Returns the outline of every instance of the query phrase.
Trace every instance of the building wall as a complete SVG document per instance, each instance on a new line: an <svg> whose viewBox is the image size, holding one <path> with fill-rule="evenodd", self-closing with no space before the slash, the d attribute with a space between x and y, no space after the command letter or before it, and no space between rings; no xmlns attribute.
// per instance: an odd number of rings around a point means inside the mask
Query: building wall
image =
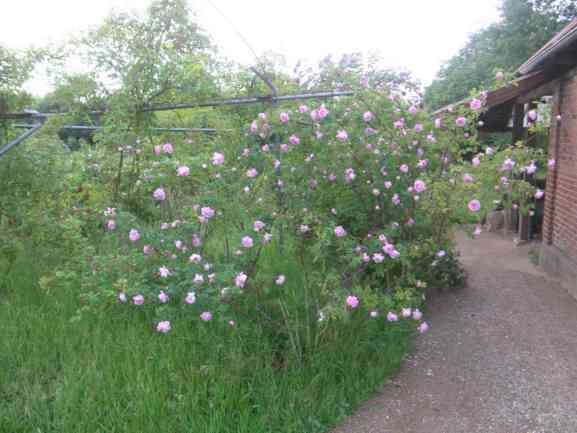
<svg viewBox="0 0 577 433"><path fill-rule="evenodd" d="M543 225L543 244L541 254L541 263L546 270L560 277L565 287L577 297L577 68L568 74L561 80L553 100L553 123L557 115L561 114L561 120L551 130L549 141L549 157L556 160L555 170L549 170L547 181L545 200L545 213Z"/></svg>

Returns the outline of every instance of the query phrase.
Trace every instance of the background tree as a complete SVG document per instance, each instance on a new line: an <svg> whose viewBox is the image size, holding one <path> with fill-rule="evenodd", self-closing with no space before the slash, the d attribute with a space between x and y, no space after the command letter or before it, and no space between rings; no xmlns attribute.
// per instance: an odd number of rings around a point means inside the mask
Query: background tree
<svg viewBox="0 0 577 433"><path fill-rule="evenodd" d="M427 88L425 95L425 104L430 108L435 109L466 97L471 89L478 89L488 85L493 80L495 71L499 69L511 73L577 15L577 0L503 0L500 9L501 21L471 35L466 45L452 58L443 65L432 84Z"/></svg>
<svg viewBox="0 0 577 433"><path fill-rule="evenodd" d="M22 90L22 86L29 78L35 66L43 57L44 53L39 50L16 51L0 45L0 112L14 111L22 108L31 101L31 96L26 92Z"/></svg>
<svg viewBox="0 0 577 433"><path fill-rule="evenodd" d="M183 96L193 94L197 96L205 90L208 63L211 52L209 39L192 19L190 12L184 0L156 0L151 5L143 17L124 14L112 14L97 28L78 41L77 45L94 72L94 77L111 96L108 102L131 109L167 101L173 102Z"/></svg>

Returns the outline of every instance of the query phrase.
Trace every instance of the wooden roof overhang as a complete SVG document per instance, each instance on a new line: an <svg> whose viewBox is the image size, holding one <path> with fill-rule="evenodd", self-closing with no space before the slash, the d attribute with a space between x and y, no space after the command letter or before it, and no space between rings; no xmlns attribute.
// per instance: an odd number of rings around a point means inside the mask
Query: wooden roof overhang
<svg viewBox="0 0 577 433"><path fill-rule="evenodd" d="M486 103L487 110L480 116L484 126L479 129L489 131L510 131L509 124L515 105L528 103L545 96L554 94L559 80L567 71L577 67L577 19L575 19L570 23L515 71L518 77L513 81L504 87L488 92ZM437 110L432 114L438 116L449 111L450 107L468 104L471 99L466 99Z"/></svg>
<svg viewBox="0 0 577 433"><path fill-rule="evenodd" d="M509 131L508 125L512 114L513 108L519 98L531 91L538 88L549 81L548 74L543 70L531 73L516 79L508 85L493 91L488 92L485 103L486 111L482 114L480 118L483 122L482 130L495 131ZM447 106L438 110L433 113L434 116L441 116L449 111L451 107L470 104L471 99L469 98Z"/></svg>

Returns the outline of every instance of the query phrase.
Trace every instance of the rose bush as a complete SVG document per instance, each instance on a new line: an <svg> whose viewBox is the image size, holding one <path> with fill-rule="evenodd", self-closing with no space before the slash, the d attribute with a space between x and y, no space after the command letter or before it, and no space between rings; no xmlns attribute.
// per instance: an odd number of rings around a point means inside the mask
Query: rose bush
<svg viewBox="0 0 577 433"><path fill-rule="evenodd" d="M323 344L323 338L331 338L324 328L347 326L347 320L368 320L372 314L385 322L389 313L399 315L403 308L421 308L426 287L444 281L462 285L462 278L443 278L442 273L463 274L453 256L452 232L456 223L480 219L481 199L488 199L470 188L459 195L442 189L454 181L464 144L475 146L474 126L482 101L435 120L410 101L384 87L372 88L364 81L354 97L324 103L283 107L258 115L237 138L219 137L199 152L192 153L185 142L156 143L129 154L140 160L137 185L143 218L124 209L107 210L102 218L102 229L107 247L90 261L91 270L83 282L84 296L90 305L105 308L144 310L151 330L161 323L174 323L184 317L197 317L198 325L210 321L226 327L253 326L265 330L284 352L288 340L295 359ZM446 266L438 266L440 250L447 252ZM353 295L359 301L353 306L345 301Z"/></svg>

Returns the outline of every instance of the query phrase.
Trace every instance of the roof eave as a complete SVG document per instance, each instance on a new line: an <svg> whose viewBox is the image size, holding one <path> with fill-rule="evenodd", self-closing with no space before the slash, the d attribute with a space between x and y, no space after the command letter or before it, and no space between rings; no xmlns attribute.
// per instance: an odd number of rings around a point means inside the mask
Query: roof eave
<svg viewBox="0 0 577 433"><path fill-rule="evenodd" d="M517 74L521 75L525 75L541 67L547 61L567 48L577 41L577 20L570 24L569 28L565 33L561 32L559 39L550 45L551 46L546 45L536 53L517 69Z"/></svg>

